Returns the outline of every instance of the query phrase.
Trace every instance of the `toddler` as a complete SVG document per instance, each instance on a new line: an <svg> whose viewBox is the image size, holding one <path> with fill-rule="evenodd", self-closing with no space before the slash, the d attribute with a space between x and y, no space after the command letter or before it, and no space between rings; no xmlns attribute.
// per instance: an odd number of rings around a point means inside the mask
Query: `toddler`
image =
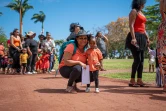
<svg viewBox="0 0 166 111"><path fill-rule="evenodd" d="M90 48L86 51L86 55L88 59L88 63L90 70L90 79L91 83L93 81L95 81L95 92L98 93L99 93L99 81L98 77L99 71L101 67L101 63L103 58L102 55L101 51L97 48L96 41L97 40L93 37L91 37L90 40L89 44ZM90 84L87 84L87 88L86 88L85 92L90 92Z"/></svg>
<svg viewBox="0 0 166 111"><path fill-rule="evenodd" d="M23 48L22 53L20 55L20 63L21 69L20 73L23 74L25 74L26 70L28 57L27 50L26 48Z"/></svg>

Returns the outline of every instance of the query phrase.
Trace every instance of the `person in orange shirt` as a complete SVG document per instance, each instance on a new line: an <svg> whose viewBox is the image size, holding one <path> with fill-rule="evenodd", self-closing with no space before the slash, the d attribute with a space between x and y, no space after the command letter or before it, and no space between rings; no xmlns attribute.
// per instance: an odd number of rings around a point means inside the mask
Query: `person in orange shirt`
<svg viewBox="0 0 166 111"><path fill-rule="evenodd" d="M28 57L27 50L25 47L22 51L24 53L20 54L20 60L21 72L22 74L26 74L25 73L26 70Z"/></svg>
<svg viewBox="0 0 166 111"><path fill-rule="evenodd" d="M101 52L100 49L97 48L96 40L95 37L92 36L90 39L89 45L90 47L86 52L87 60L88 58L88 63L90 70L90 78L91 82L94 81L95 81L95 92L98 93L99 93L99 81L98 76L100 68L101 70L101 65L103 57ZM90 92L90 84L87 84L87 88L86 88L85 92Z"/></svg>

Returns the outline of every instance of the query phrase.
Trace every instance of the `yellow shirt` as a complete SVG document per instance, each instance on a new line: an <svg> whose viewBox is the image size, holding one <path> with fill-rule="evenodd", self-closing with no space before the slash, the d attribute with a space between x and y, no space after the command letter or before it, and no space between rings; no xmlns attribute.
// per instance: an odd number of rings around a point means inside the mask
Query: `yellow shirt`
<svg viewBox="0 0 166 111"><path fill-rule="evenodd" d="M20 62L23 63L27 63L28 55L27 53L23 54L24 53L20 54Z"/></svg>

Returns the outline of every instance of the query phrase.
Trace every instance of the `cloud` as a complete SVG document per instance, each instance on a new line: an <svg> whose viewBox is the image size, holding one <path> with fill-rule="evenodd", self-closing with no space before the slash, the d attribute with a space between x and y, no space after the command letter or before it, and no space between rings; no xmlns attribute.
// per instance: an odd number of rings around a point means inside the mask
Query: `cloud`
<svg viewBox="0 0 166 111"><path fill-rule="evenodd" d="M39 2L44 3L56 2L60 2L60 0L39 0Z"/></svg>

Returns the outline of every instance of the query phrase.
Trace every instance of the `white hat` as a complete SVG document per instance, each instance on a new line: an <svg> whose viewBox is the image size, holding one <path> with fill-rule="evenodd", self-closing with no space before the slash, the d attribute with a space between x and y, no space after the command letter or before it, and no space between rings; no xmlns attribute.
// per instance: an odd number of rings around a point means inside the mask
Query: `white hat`
<svg viewBox="0 0 166 111"><path fill-rule="evenodd" d="M29 36L33 36L31 35L37 34L32 31L30 31L26 34Z"/></svg>

